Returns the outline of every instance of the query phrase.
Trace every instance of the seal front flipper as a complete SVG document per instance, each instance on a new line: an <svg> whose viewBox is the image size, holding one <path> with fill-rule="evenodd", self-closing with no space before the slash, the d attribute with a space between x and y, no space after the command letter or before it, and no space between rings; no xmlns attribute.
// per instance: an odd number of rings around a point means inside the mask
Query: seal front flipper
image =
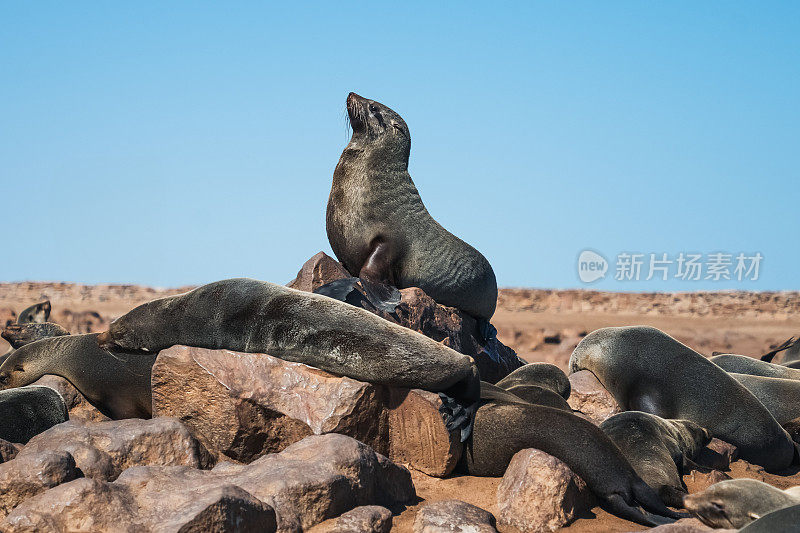
<svg viewBox="0 0 800 533"><path fill-rule="evenodd" d="M323 295L341 301L345 302L357 307L362 307L361 303L363 300L361 293L355 288L360 280L356 277L351 277L337 280L321 286L313 290L313 293Z"/></svg>
<svg viewBox="0 0 800 533"><path fill-rule="evenodd" d="M375 282L361 277L361 284L368 300L375 308L390 314L394 312L401 299L401 294L397 288L383 283Z"/></svg>
<svg viewBox="0 0 800 533"><path fill-rule="evenodd" d="M319 287L312 292L323 295L368 310L376 309L392 314L401 300L401 294L396 288L380 283L355 277L336 280Z"/></svg>

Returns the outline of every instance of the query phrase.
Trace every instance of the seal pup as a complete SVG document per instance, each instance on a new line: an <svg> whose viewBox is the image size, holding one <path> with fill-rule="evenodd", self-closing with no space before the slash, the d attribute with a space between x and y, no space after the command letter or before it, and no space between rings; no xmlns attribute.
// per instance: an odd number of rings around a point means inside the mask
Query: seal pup
<svg viewBox="0 0 800 533"><path fill-rule="evenodd" d="M771 512L752 522L740 530L740 533L773 533L777 532L788 533L800 533L800 504L798 504Z"/></svg>
<svg viewBox="0 0 800 533"><path fill-rule="evenodd" d="M494 313L497 299L497 285L494 273L487 259L471 246L450 233L434 220L425 207L408 171L411 140L409 129L400 115L381 103L350 93L345 103L353 134L335 169L326 212L326 228L329 241L337 258L350 273L379 287L419 287L438 303L459 309L487 323ZM385 290L381 293L388 296L390 292Z"/></svg>
<svg viewBox="0 0 800 533"><path fill-rule="evenodd" d="M715 436L738 447L741 457L770 471L783 470L792 464L797 454L794 443L788 434L755 396L726 372L697 352L655 328L643 326L601 328L586 336L571 354L569 366L571 373L586 369L593 373L624 410L636 410L651 413L666 419L684 419L689 420L710 431Z"/></svg>
<svg viewBox="0 0 800 533"><path fill-rule="evenodd" d="M701 492L684 497L684 506L694 516L710 527L740 529L769 513L784 508L800 504L800 499L797 494L796 487L783 491L763 482L752 479L742 478L718 482Z"/></svg>
<svg viewBox="0 0 800 533"><path fill-rule="evenodd" d="M33 383L45 375L56 375L66 379L95 407L106 416L113 419L134 418L148 418L152 417L151 382L151 370L157 354L130 353L102 349L98 344L98 334L85 334L45 338L23 346L13 352L0 366L0 388L12 389Z"/></svg>
<svg viewBox="0 0 800 533"><path fill-rule="evenodd" d="M665 420L657 416L639 411L627 411L611 416L598 426L619 448L641 478L658 493L665 504L674 507L683 507L682 500L688 493L682 479L685 464L690 463L711 440L711 435L709 431L688 420Z"/></svg>
<svg viewBox="0 0 800 533"><path fill-rule="evenodd" d="M48 321L51 310L51 304L49 300L32 305L24 310L18 315L17 324L38 323L43 323Z"/></svg>
<svg viewBox="0 0 800 533"><path fill-rule="evenodd" d="M504 389L519 385L535 385L550 390L559 395L566 400L568 399L571 391L571 385L567 376L562 370L553 364L541 362L530 363L518 368L496 383L496 385Z"/></svg>
<svg viewBox="0 0 800 533"><path fill-rule="evenodd" d="M60 394L52 388L41 386L29 386L8 390L0 391L0 438L13 443L25 444L33 437L60 423L67 421L69 417L66 405Z"/></svg>
<svg viewBox="0 0 800 533"><path fill-rule="evenodd" d="M800 381L793 379L786 379L745 374L730 373L730 375L751 392L770 412L779 424L783 425L795 419L800 417Z"/></svg>
<svg viewBox="0 0 800 533"><path fill-rule="evenodd" d="M462 429L462 439L467 437L480 392L479 376L473 358L457 352L421 334L383 319L369 311L323 296L253 279L239 278L210 283L183 294L158 299L141 305L110 323L108 330L100 335L99 341L108 348L152 354L176 344L206 348L270 354L288 361L302 363L357 380L444 393L470 413L466 419L454 413L454 420L470 420Z"/></svg>
<svg viewBox="0 0 800 533"><path fill-rule="evenodd" d="M523 449L536 448L558 458L584 480L591 491L602 500L604 508L614 514L631 521L650 526L664 523L664 519L644 513L636 506L641 505L645 510L660 516L674 519L686 516L667 509L654 490L641 479L616 445L595 425L569 412L546 406L530 404L495 386L481 383L481 404L476 414L472 437L465 449L463 464L469 475L499 477L503 475L515 453Z"/></svg>
<svg viewBox="0 0 800 533"><path fill-rule="evenodd" d="M733 354L720 354L710 358L711 361L724 370L730 373L745 374L776 378L800 380L800 370L795 369L784 366L745 356Z"/></svg>

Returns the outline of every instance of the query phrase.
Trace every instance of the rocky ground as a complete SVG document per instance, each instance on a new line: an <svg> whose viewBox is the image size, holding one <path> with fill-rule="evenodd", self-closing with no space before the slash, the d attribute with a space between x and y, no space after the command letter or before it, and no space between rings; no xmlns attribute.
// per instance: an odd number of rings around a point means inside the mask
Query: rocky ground
<svg viewBox="0 0 800 533"><path fill-rule="evenodd" d="M594 505L582 484L563 464L541 452L528 450L517 455L504 478L479 478L451 473L457 459L452 436L441 426L436 395L362 383L264 356L178 347L161 353L153 371L154 413L160 417L145 423L111 422L85 404L70 386L50 380L65 396L74 420L34 438L25 448L0 445L0 515L0 531L52 529L78 523L92 531L127 522L146 529L161 522L164 530L200 530L227 516L245 523L275 523L280 530L343 531L385 531L391 521L391 531L436 531L435 524L468 520L479 531L546 531L572 519L567 531L640 531L642 527L607 514ZM599 327L644 324L660 328L702 353L729 352L758 355L800 332L800 292L621 293L569 290L501 289L494 320L499 339L526 361L548 361L565 369L571 351L585 334ZM140 303L189 289L158 289L136 286L24 282L0 284L0 325L12 320L22 308L48 298L52 304L52 319L74 333L102 331L114 319ZM718 442L709 472L692 471L684 480L692 493L726 477L753 477L783 488L800 484L800 474L794 471L775 476L736 458L734 452ZM402 318L420 330L435 328L452 347L473 350L470 338L451 335L469 320L427 301L423 292L403 291L404 302L412 301ZM585 411L614 410L589 379L575 375L570 404ZM306 285L327 273L305 272ZM542 509L542 502L559 502L554 508Z"/></svg>

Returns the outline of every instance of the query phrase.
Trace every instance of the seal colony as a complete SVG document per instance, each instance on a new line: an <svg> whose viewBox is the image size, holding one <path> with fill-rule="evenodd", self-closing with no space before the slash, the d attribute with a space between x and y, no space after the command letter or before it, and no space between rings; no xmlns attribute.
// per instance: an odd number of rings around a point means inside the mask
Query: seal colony
<svg viewBox="0 0 800 533"><path fill-rule="evenodd" d="M724 353L710 360L661 331L647 327L602 328L585 337L570 356L569 372L591 371L625 411L595 425L570 408L571 381L558 367L545 363L530 363L501 378L495 385L482 381L473 359L415 331L395 324L354 304L353 289L359 282L374 308L391 313L400 301L399 288L419 287L439 304L454 307L477 319L484 339L489 342L496 331L489 323L497 304L497 284L491 265L481 253L440 226L427 211L408 171L411 141L409 127L396 111L350 92L346 106L353 133L336 166L326 212L326 230L332 249L351 277L322 286L315 294L245 277L218 281L185 293L146 302L113 321L103 333L73 335L49 320L50 302L43 302L25 309L3 335L13 346L0 362L1 437L22 442L69 417L62 398L55 390L30 385L46 374L64 377L98 410L112 419L151 417L151 370L160 351L175 345L266 354L362 381L439 392L442 416L448 430L459 430L464 451L461 466L471 476L502 476L516 452L535 447L563 461L613 514L648 526L687 516L666 507L685 508L707 523L742 526L797 503L797 493L737 480L719 483L702 493L689 496L681 476L713 436L735 445L744 458L775 472L797 463L797 447L781 424L794 428L800 422L800 370L769 362L781 351L792 361L797 343L788 341L760 360ZM747 498L762 500L760 508L748 505ZM786 521L786 514L770 520Z"/></svg>

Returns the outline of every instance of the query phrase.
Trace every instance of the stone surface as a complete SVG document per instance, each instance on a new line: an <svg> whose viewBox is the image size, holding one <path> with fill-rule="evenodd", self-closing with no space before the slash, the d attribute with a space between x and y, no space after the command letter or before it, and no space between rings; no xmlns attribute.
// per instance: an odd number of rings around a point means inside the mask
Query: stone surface
<svg viewBox="0 0 800 533"><path fill-rule="evenodd" d="M173 416L183 421L208 448L238 461L249 462L267 453L277 452L311 434L338 433L350 436L373 447L376 451L431 475L444 476L454 469L462 449L457 431L447 432L438 409L441 404L438 395L424 391L385 387L333 375L299 363L292 363L268 355L176 346L160 352L152 371L154 416Z"/></svg>
<svg viewBox="0 0 800 533"><path fill-rule="evenodd" d="M536 449L525 449L515 454L497 491L498 518L501 524L511 526L524 533L542 532L551 531L568 524L595 505L594 499L583 481L570 470L563 462L552 456Z"/></svg>
<svg viewBox="0 0 800 533"><path fill-rule="evenodd" d="M338 518L334 526L331 530L337 533L389 533L392 525L392 514L390 510L381 506L369 505L371 506L361 506L345 513Z"/></svg>
<svg viewBox="0 0 800 533"><path fill-rule="evenodd" d="M739 458L738 448L733 445L716 438L713 438L707 446L701 450L694 462L700 465L713 469L725 471L729 470L731 463Z"/></svg>
<svg viewBox="0 0 800 533"><path fill-rule="evenodd" d="M712 485L721 481L732 479L729 475L719 470L712 470L705 472L694 470L683 476L683 480L690 493L694 493L704 491Z"/></svg>
<svg viewBox="0 0 800 533"><path fill-rule="evenodd" d="M344 267L340 263L323 252L321 250L304 263L294 280L290 281L287 285L288 287L308 292L312 292L321 286L336 280L350 277L350 275Z"/></svg>
<svg viewBox="0 0 800 533"><path fill-rule="evenodd" d="M589 370L582 370L568 376L571 386L571 392L567 402L574 410L578 411L594 424L598 425L611 416L622 411L613 397Z"/></svg>
<svg viewBox="0 0 800 533"><path fill-rule="evenodd" d="M250 522L260 522L263 527L252 527L251 531L271 531L270 510L275 509L279 531L299 531L363 505L392 505L411 500L415 495L409 472L377 454L370 447L343 435L310 436L277 454L267 455L248 465L221 463L210 470L201 470L184 466L144 466L127 469L114 483L86 478L67 483L32 498L16 508L0 525L0 531L66 530L81 528L92 531L120 530L133 531L240 531L245 529L219 527L219 522L230 523L230 516L246 516Z"/></svg>
<svg viewBox="0 0 800 533"><path fill-rule="evenodd" d="M23 501L50 488L77 478L81 476L71 455L66 452L49 452L30 453L0 465L0 517L4 517Z"/></svg>
<svg viewBox="0 0 800 533"><path fill-rule="evenodd" d="M16 444L0 439L0 463L9 461L14 458L22 447L22 445Z"/></svg>
<svg viewBox="0 0 800 533"><path fill-rule="evenodd" d="M444 500L424 504L418 511L413 527L414 533L492 533L496 532L494 515L485 510L460 500Z"/></svg>
<svg viewBox="0 0 800 533"><path fill-rule="evenodd" d="M173 417L147 420L131 419L83 424L73 421L60 424L33 438L11 463L30 456L46 452L69 453L85 476L105 480L113 480L125 469L139 465L184 465L196 468L207 468L213 463L213 459L203 446L194 438L186 427Z"/></svg>

